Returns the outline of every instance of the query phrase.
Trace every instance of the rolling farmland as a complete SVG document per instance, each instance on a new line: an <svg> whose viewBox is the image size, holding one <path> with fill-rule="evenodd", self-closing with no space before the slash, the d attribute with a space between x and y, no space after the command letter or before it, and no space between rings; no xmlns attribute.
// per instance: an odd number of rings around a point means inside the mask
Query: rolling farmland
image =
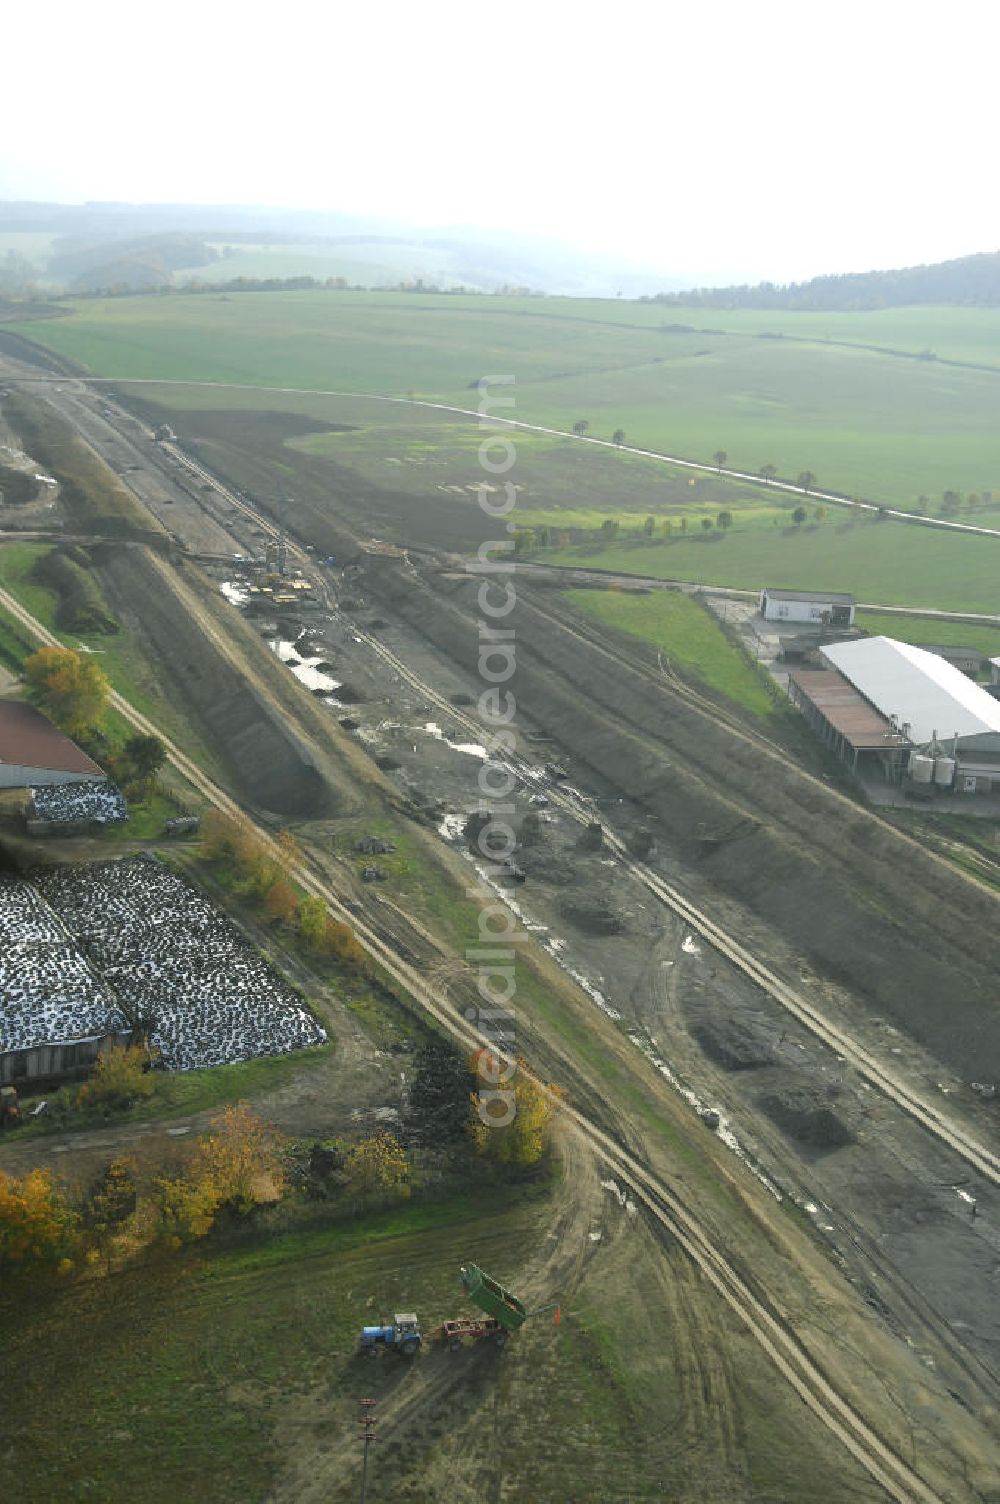
<svg viewBox="0 0 1000 1504"><path fill-rule="evenodd" d="M755 314L582 300L303 292L297 293L139 297L75 302L68 317L26 326L36 340L108 377L212 381L416 396L474 406L477 379L493 371L516 376L517 417L562 428L584 417L596 435L623 428L631 443L702 460L724 447L732 465L752 471L772 462L784 476L811 469L824 485L905 506L947 490L1000 492L1000 447L994 434L1000 363L995 355L1000 316L995 310L925 309L842 315ZM938 359L913 358L932 348Z"/></svg>

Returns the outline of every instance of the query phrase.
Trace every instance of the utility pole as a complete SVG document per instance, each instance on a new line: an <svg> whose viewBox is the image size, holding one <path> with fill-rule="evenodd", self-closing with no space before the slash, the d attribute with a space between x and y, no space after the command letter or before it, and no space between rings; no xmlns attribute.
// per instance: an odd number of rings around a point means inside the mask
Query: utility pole
<svg viewBox="0 0 1000 1504"><path fill-rule="evenodd" d="M370 1448L377 1439L375 1431L378 1422L374 1414L376 1400L369 1398L360 1400L359 1437L363 1444L363 1461L360 1494L360 1504L366 1504L368 1463Z"/></svg>

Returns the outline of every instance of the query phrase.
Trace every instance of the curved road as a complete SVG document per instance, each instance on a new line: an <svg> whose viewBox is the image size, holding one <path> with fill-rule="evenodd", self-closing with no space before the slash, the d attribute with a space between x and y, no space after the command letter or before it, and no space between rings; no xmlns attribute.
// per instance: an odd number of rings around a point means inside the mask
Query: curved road
<svg viewBox="0 0 1000 1504"><path fill-rule="evenodd" d="M704 463L632 445L617 444L613 441L520 420L489 415L489 427L503 427L565 439L633 455L702 474L715 475L774 490L927 527L1000 539L1000 530L937 518L929 518L875 503L855 500L833 493L807 488L782 480L765 480L759 475ZM367 401L433 410L482 421L484 415L476 410L424 399L350 391L257 385L248 383L212 382L157 378L31 375L19 375L15 378L19 384L122 386L170 386L258 392Z"/></svg>

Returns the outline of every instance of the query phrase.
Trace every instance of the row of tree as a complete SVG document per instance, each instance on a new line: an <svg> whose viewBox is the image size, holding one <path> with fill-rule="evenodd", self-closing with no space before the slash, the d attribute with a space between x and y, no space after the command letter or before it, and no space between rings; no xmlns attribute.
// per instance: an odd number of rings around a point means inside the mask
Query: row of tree
<svg viewBox="0 0 1000 1504"><path fill-rule="evenodd" d="M305 1153L241 1103L224 1109L177 1163L139 1173L129 1157L116 1157L80 1198L72 1199L48 1170L34 1169L19 1177L0 1172L0 1281L74 1275L113 1266L157 1250L173 1252L207 1237L223 1219L239 1219L301 1190L329 1195L362 1205L370 1198L409 1196L413 1172L409 1154L396 1136L383 1130L350 1143L314 1144ZM554 1120L566 1094L534 1076L521 1056L509 1064L484 1047L465 1060L446 1044L430 1043L417 1056L406 1116L414 1139L453 1163L462 1141L479 1158L504 1171L526 1171L537 1165L549 1147ZM143 1091L142 1050L132 1047L108 1051L92 1080L80 1090L102 1101ZM498 1090L504 1098L504 1112L498 1116L495 1104Z"/></svg>
<svg viewBox="0 0 1000 1504"><path fill-rule="evenodd" d="M515 529L513 540L515 554L524 554L533 550L554 547L568 547L594 538L594 530L553 528L547 525ZM684 538L693 528L687 516L657 520L653 515L648 515L637 529L631 532L654 542L657 536L669 540L675 533ZM721 509L714 519L708 515L700 518L698 525L703 534L726 534L734 524L734 513ZM595 532L601 541L611 543L628 534L627 526L618 518L607 518L602 521ZM796 527L801 527L811 514L801 503L788 514ZM825 522L829 514L825 506L819 505L813 508L812 517L816 525Z"/></svg>
<svg viewBox="0 0 1000 1504"><path fill-rule="evenodd" d="M213 809L202 824L202 855L206 861L223 867L236 891L259 907L270 920L296 932L307 951L318 957L332 959L353 970L363 970L367 958L349 926L331 917L321 898L299 895L291 876L302 861L302 853L292 834L282 831L273 843L266 842L248 820L233 818Z"/></svg>
<svg viewBox="0 0 1000 1504"><path fill-rule="evenodd" d="M125 1257L155 1246L173 1248L209 1232L223 1206L243 1215L262 1200L279 1198L283 1189L280 1140L242 1104L227 1108L211 1122L209 1132L198 1139L173 1175L156 1174L140 1185L133 1162L124 1156L114 1159L80 1199L73 1200L48 1170L34 1169L19 1178L0 1172L0 1279L43 1276L51 1272L66 1276L103 1262L110 1268L115 1256Z"/></svg>
<svg viewBox="0 0 1000 1504"><path fill-rule="evenodd" d="M0 1279L38 1280L54 1274L65 1277L100 1268L160 1251L172 1252L207 1237L222 1221L246 1218L258 1207L281 1201L292 1188L290 1174L294 1145L242 1103L225 1108L174 1166L140 1173L133 1159L117 1156L76 1200L60 1186L50 1170L34 1169L19 1178L0 1172ZM375 1195L408 1194L411 1166L404 1149L391 1134L380 1132L344 1146L336 1155L338 1187L342 1195L356 1201Z"/></svg>

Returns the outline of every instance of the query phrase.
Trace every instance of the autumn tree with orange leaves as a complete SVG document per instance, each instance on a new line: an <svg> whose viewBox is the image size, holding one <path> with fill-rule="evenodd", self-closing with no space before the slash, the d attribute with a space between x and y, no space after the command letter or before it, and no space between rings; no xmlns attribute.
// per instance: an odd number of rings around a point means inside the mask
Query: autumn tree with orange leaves
<svg viewBox="0 0 1000 1504"><path fill-rule="evenodd" d="M471 1099L470 1133L477 1149L484 1158L498 1165L527 1168L537 1163L549 1146L555 1113L567 1094L561 1088L543 1083L530 1073L523 1057L507 1063L484 1046L471 1056L470 1067L477 1083Z"/></svg>
<svg viewBox="0 0 1000 1504"><path fill-rule="evenodd" d="M64 1272L70 1268L78 1234L79 1218L55 1184L50 1170L34 1169L18 1179L0 1172L0 1278L37 1275L42 1272L56 1270Z"/></svg>
<svg viewBox="0 0 1000 1504"><path fill-rule="evenodd" d="M210 1132L199 1140L181 1174L156 1180L153 1188L160 1236L168 1246L177 1247L205 1236L212 1230L219 1212L225 1207L242 1216L250 1212L256 1205L280 1199L285 1189L284 1146L278 1134L252 1113L246 1102L227 1107L210 1122Z"/></svg>
<svg viewBox="0 0 1000 1504"><path fill-rule="evenodd" d="M81 655L69 649L44 646L26 659L24 666L27 681L42 709L58 726L72 736L80 736L93 728L103 717L109 702L109 685L106 675L92 657Z"/></svg>
<svg viewBox="0 0 1000 1504"><path fill-rule="evenodd" d="M410 1166L405 1151L392 1134L383 1132L359 1141L347 1154L344 1169L347 1190L357 1195L369 1195L393 1191L402 1196L409 1195Z"/></svg>

